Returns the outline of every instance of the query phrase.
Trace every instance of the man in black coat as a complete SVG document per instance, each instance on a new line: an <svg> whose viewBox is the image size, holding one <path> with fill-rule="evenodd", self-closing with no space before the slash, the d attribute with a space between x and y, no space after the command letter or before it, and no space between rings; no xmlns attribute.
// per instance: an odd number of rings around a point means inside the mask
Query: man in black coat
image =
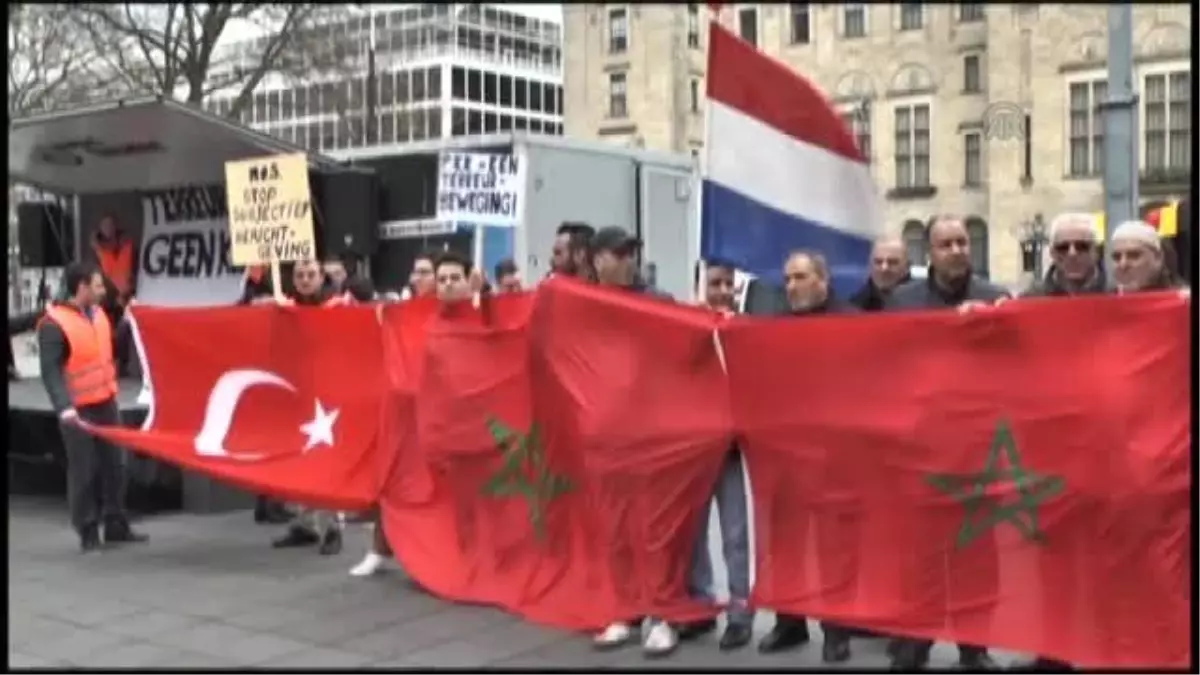
<svg viewBox="0 0 1200 675"><path fill-rule="evenodd" d="M994 304L1011 296L1006 290L974 275L971 266L969 236L962 219L956 216L943 215L932 218L924 232L930 253L928 279L915 279L896 289L887 302L886 310L942 309L955 308L963 312L975 306ZM933 642L928 640L897 639L889 649L892 659L892 670L909 672L922 669L927 665ZM999 669L984 647L964 644L959 646L960 667L965 670L978 671ZM983 574L996 574L994 569Z"/></svg>
<svg viewBox="0 0 1200 675"><path fill-rule="evenodd" d="M831 314L858 313L858 308L834 295L831 288L828 265L822 254L812 251L800 250L789 254L784 266L785 292L785 315L797 317L810 317ZM759 653L772 653L806 644L810 639L806 617L777 612L775 626L758 644ZM843 662L850 658L850 629L830 622L822 622L822 628L825 638L822 650L823 661L827 663Z"/></svg>
<svg viewBox="0 0 1200 675"><path fill-rule="evenodd" d="M862 288L849 298L849 302L865 312L882 311L888 298L894 289L911 280L910 263L903 242L893 237L885 237L874 242L871 253L870 276Z"/></svg>
<svg viewBox="0 0 1200 675"><path fill-rule="evenodd" d="M1093 224L1093 218L1090 214L1078 213L1064 213L1055 218L1051 225L1049 239L1051 264L1043 278L1035 281L1021 296L1026 297L1062 297L1086 294L1098 294L1107 292L1106 279L1100 264L1100 242Z"/></svg>

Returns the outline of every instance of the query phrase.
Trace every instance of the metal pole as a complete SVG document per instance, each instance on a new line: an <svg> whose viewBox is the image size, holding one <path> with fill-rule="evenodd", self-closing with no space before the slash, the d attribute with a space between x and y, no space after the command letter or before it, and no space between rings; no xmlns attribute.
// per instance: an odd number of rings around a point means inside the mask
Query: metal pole
<svg viewBox="0 0 1200 675"><path fill-rule="evenodd" d="M1137 98L1133 85L1132 7L1128 4L1111 4L1108 11L1108 99L1103 105L1105 116L1104 181L1105 203L1105 273L1110 273L1111 233L1119 223L1138 217L1138 187Z"/></svg>
<svg viewBox="0 0 1200 675"><path fill-rule="evenodd" d="M366 90L365 95L365 146L374 146L379 142L377 113L378 103L378 80L376 70L376 50L375 5L370 5L368 11L368 18L370 22L367 55L367 71L365 81Z"/></svg>

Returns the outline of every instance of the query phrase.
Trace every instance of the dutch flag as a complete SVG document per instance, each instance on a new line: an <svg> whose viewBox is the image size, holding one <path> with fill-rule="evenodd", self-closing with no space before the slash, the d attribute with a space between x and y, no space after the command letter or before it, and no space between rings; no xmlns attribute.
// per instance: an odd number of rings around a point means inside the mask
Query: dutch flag
<svg viewBox="0 0 1200 675"><path fill-rule="evenodd" d="M710 25L708 60L706 149L701 214L701 252L704 258L725 260L754 275L779 282L786 253L799 248L814 249L827 257L836 291L846 296L866 279L871 241L885 231L882 203L865 158L837 111L810 82L765 55L712 21Z"/></svg>

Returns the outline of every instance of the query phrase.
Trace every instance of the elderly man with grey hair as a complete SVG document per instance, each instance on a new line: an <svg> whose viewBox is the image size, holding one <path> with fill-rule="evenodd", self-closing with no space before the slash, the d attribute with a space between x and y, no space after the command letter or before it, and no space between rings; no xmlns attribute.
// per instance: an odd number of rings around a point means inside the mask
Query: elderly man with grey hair
<svg viewBox="0 0 1200 675"><path fill-rule="evenodd" d="M1112 273L1118 294L1172 289L1181 287L1166 264L1161 240L1153 227L1140 220L1122 222L1112 233L1111 244Z"/></svg>
<svg viewBox="0 0 1200 675"><path fill-rule="evenodd" d="M1051 224L1049 237L1051 264L1043 278L1036 281L1023 293L1021 297L1052 297L1102 293L1107 290L1105 276L1100 265L1100 244L1092 215L1084 213L1064 213L1056 217Z"/></svg>

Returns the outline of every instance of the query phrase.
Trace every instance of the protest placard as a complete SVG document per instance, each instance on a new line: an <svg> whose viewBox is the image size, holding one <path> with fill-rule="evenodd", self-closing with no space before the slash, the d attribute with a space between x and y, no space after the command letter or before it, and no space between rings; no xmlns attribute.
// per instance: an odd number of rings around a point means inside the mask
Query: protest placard
<svg viewBox="0 0 1200 675"><path fill-rule="evenodd" d="M296 153L229 162L225 164L232 262L238 266L314 259L316 255L307 159L304 153Z"/></svg>
<svg viewBox="0 0 1200 675"><path fill-rule="evenodd" d="M519 222L525 182L524 164L521 158L511 154L442 152L439 156L439 178L437 219L441 221L461 221L490 226L515 227Z"/></svg>

